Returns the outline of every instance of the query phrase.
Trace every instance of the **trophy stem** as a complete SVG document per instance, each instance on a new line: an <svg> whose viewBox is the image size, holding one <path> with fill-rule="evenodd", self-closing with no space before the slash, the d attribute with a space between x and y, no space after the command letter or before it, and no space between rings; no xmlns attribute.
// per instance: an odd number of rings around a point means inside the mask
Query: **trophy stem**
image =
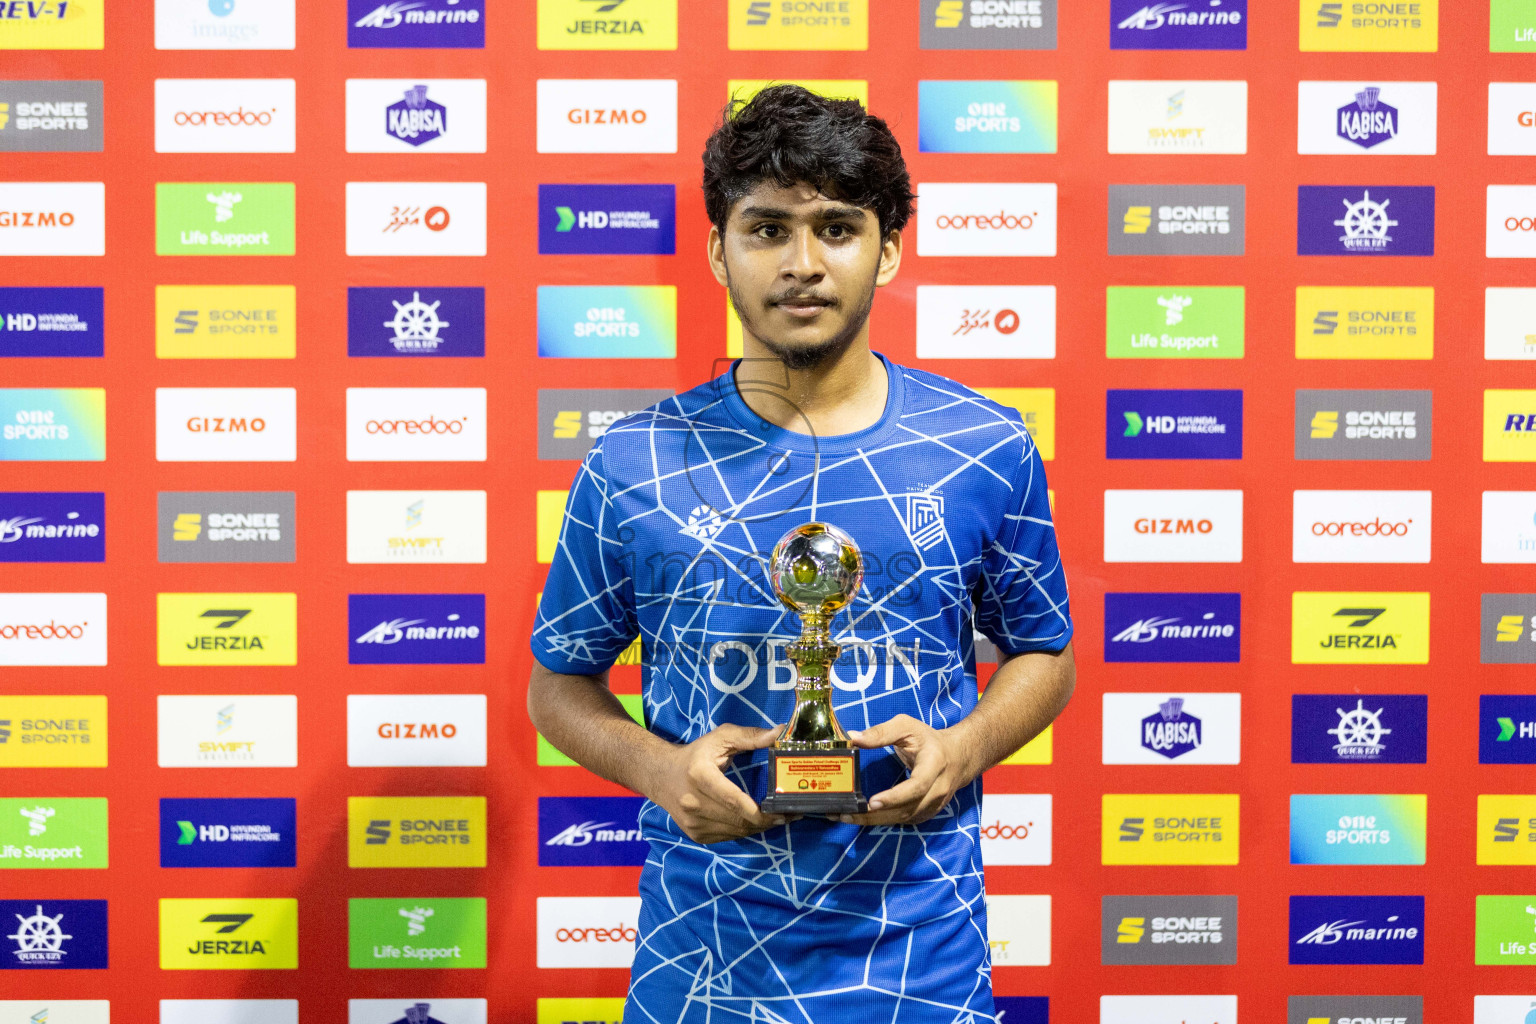
<svg viewBox="0 0 1536 1024"><path fill-rule="evenodd" d="M776 745L782 749L825 749L850 747L850 743L833 710L831 696L830 668L841 652L841 646L830 639L830 616L815 612L802 613L802 635L787 647L787 654L798 670L795 689L797 703L793 715Z"/></svg>

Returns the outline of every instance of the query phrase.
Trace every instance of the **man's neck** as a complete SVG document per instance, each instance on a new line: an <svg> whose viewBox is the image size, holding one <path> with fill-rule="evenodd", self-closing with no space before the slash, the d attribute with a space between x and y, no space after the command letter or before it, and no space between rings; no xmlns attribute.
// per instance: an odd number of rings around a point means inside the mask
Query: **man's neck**
<svg viewBox="0 0 1536 1024"><path fill-rule="evenodd" d="M789 369L749 334L744 339L744 358L736 365L735 380L739 395L752 411L775 426L797 433L828 437L859 432L877 423L884 411L890 386L883 362L870 351L866 338L858 338L840 353L806 369Z"/></svg>

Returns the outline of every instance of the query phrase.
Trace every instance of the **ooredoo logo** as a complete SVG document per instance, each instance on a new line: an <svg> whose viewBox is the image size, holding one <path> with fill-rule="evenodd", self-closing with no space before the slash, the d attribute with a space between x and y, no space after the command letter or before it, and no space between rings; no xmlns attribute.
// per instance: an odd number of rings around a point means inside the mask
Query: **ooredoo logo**
<svg viewBox="0 0 1536 1024"><path fill-rule="evenodd" d="M1106 490L1104 508L1104 561L1109 562L1240 562L1242 558L1243 491L1234 490L1205 491L1159 490L1132 491Z"/></svg>
<svg viewBox="0 0 1536 1024"><path fill-rule="evenodd" d="M918 210L918 255L959 256L1055 256L1057 243L1057 186L1052 183L1003 183L997 184L925 183L918 187L925 200Z"/></svg>
<svg viewBox="0 0 1536 1024"><path fill-rule="evenodd" d="M486 457L486 390L482 388L348 388L347 393L347 457L349 461L484 461Z"/></svg>
<svg viewBox="0 0 1536 1024"><path fill-rule="evenodd" d="M537 967L544 968L630 967L633 959L634 944L638 936L639 898L583 897L539 897L537 901Z"/></svg>
<svg viewBox="0 0 1536 1024"><path fill-rule="evenodd" d="M676 80L636 79L540 79L537 83L537 152L542 153L675 153L677 149L677 84Z"/></svg>
<svg viewBox="0 0 1536 1024"><path fill-rule="evenodd" d="M1386 563L1428 562L1430 558L1431 526L1431 491L1295 491L1293 497L1293 562Z"/></svg>
<svg viewBox="0 0 1536 1024"><path fill-rule="evenodd" d="M1052 863L1053 800L1051 794L988 794L984 798L981 810L979 835L984 863L995 865L1048 865Z"/></svg>
<svg viewBox="0 0 1536 1024"><path fill-rule="evenodd" d="M296 459L296 390L291 388L156 388L156 460L197 462L292 461Z"/></svg>
<svg viewBox="0 0 1536 1024"><path fill-rule="evenodd" d="M1536 258L1536 186L1514 185L1490 185L1487 189L1487 215L1486 254L1488 258Z"/></svg>
<svg viewBox="0 0 1536 1024"><path fill-rule="evenodd" d="M295 151L296 126L296 87L294 79L157 79L155 85L155 149L162 153L228 152L233 153L290 153Z"/></svg>
<svg viewBox="0 0 1536 1024"><path fill-rule="evenodd" d="M0 666L103 666L107 664L107 599L105 594L79 593L0 593Z"/></svg>

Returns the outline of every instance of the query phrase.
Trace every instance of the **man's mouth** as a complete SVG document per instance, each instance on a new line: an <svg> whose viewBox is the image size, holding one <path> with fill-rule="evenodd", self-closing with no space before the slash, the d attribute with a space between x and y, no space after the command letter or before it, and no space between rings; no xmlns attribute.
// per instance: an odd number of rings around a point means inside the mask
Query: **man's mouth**
<svg viewBox="0 0 1536 1024"><path fill-rule="evenodd" d="M835 305L832 300L811 296L794 296L774 301L773 305L793 315L810 316L817 314L823 309Z"/></svg>

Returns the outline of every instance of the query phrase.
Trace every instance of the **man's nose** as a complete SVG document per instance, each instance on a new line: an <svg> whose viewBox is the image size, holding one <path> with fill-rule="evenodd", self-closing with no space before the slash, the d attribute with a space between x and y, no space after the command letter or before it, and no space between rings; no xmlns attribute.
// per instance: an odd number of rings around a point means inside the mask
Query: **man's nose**
<svg viewBox="0 0 1536 1024"><path fill-rule="evenodd" d="M817 278L824 274L824 267L821 258L821 247L812 228L803 228L792 232L790 243L786 248L781 269L782 274L803 280Z"/></svg>

